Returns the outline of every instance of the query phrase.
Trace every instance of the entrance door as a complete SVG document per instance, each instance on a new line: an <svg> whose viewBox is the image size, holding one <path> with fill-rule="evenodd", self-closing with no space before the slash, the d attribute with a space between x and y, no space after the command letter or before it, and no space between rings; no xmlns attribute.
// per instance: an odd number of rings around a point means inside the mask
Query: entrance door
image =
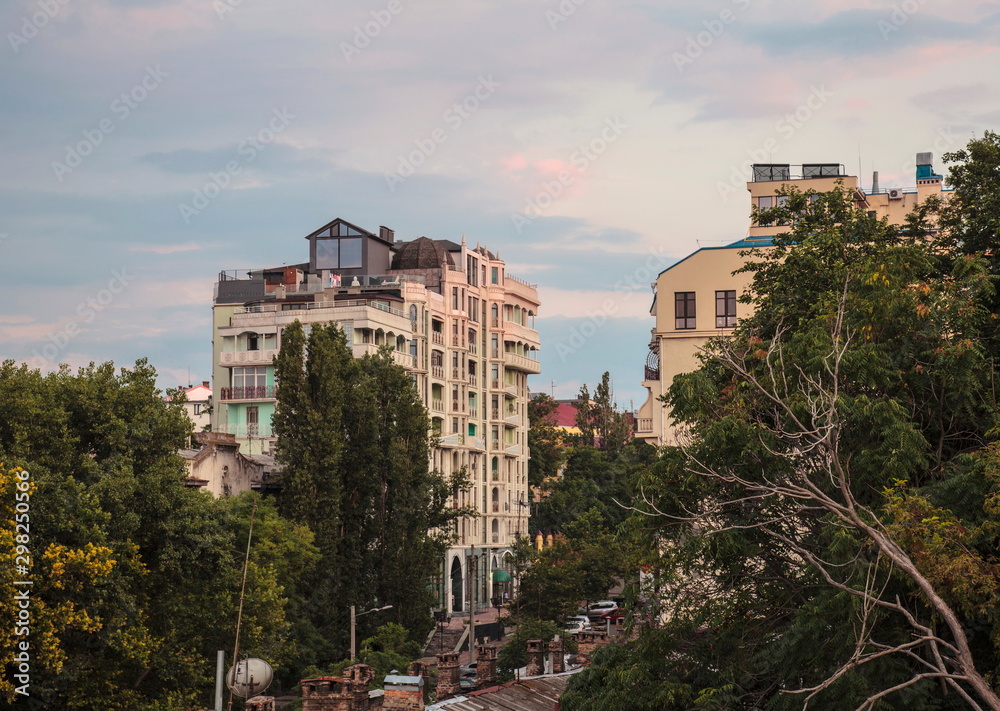
<svg viewBox="0 0 1000 711"><path fill-rule="evenodd" d="M453 604L452 605L452 611L457 612L461 612L464 607L462 571L459 559L455 557L451 569L451 587Z"/></svg>

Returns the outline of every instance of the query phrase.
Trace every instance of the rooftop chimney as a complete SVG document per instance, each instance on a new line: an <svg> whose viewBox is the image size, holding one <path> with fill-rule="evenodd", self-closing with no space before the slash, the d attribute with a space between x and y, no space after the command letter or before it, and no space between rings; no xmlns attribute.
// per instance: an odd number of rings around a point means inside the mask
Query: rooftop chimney
<svg viewBox="0 0 1000 711"><path fill-rule="evenodd" d="M207 388L211 387L210 386L210 381L202 381L202 385Z"/></svg>
<svg viewBox="0 0 1000 711"><path fill-rule="evenodd" d="M879 191L878 171L874 171L873 174L872 191L871 189L872 194L877 194Z"/></svg>
<svg viewBox="0 0 1000 711"><path fill-rule="evenodd" d="M394 230L384 226L380 226L380 238L383 240L391 243L394 242Z"/></svg>

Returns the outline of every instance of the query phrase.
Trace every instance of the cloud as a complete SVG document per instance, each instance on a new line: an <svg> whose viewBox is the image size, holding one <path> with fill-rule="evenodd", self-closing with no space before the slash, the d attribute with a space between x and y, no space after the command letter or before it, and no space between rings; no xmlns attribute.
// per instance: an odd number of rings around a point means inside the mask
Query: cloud
<svg viewBox="0 0 1000 711"><path fill-rule="evenodd" d="M855 57L892 54L907 46L921 46L940 41L950 42L987 40L988 36L976 22L962 22L934 16L926 8L910 15L895 6L879 9L853 9L839 12L814 22L797 19L740 23L733 27L733 34L748 44L759 46L771 57L805 56L816 58L832 56Z"/></svg>
<svg viewBox="0 0 1000 711"><path fill-rule="evenodd" d="M182 252L197 251L206 249L207 245L203 245L192 242L188 242L183 244L163 245L130 245L127 249L131 252L146 252L161 255L167 255Z"/></svg>

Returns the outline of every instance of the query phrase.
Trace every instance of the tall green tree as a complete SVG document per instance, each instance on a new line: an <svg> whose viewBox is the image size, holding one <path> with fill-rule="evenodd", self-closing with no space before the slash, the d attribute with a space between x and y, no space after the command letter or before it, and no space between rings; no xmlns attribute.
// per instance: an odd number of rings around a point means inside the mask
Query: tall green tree
<svg viewBox="0 0 1000 711"><path fill-rule="evenodd" d="M434 596L427 584L449 539L452 519L467 512L445 506L454 488L468 485L459 476L450 481L429 470L429 421L414 384L404 369L394 364L389 351L355 360L338 325L313 326L308 335L297 321L284 332L282 349L276 361L277 405L274 418L278 459L283 465L280 505L283 515L312 529L322 558L312 575L309 591L296 608L307 622L302 631L312 655L303 660L319 668L344 655L347 645L347 611L352 604L360 610L376 605L393 605L392 610L357 619L361 635L390 619L402 625L417 639L434 625L429 612Z"/></svg>

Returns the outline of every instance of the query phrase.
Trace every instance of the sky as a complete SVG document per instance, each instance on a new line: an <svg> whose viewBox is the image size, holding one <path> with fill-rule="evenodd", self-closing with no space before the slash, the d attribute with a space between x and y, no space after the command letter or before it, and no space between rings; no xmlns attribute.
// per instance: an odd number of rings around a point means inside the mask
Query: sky
<svg viewBox="0 0 1000 711"><path fill-rule="evenodd" d="M708 2L569 0L338 0L7 0L0 7L0 291L0 356L47 369L111 360L125 367L144 357L157 368L163 388L211 379L211 297L219 271L307 261L305 236L337 216L373 231L386 224L400 241L422 236L484 244L506 261L509 273L539 285L542 376L532 376L531 389L569 398L610 371L619 403L638 408L647 394L640 384L652 325L650 284L661 270L700 247L729 243L745 235L750 208L745 185L751 162L841 163L868 188L877 169L882 187L913 187L915 153L932 150L939 173L943 154L1000 125L1000 2L853 0L712 0Z"/></svg>

